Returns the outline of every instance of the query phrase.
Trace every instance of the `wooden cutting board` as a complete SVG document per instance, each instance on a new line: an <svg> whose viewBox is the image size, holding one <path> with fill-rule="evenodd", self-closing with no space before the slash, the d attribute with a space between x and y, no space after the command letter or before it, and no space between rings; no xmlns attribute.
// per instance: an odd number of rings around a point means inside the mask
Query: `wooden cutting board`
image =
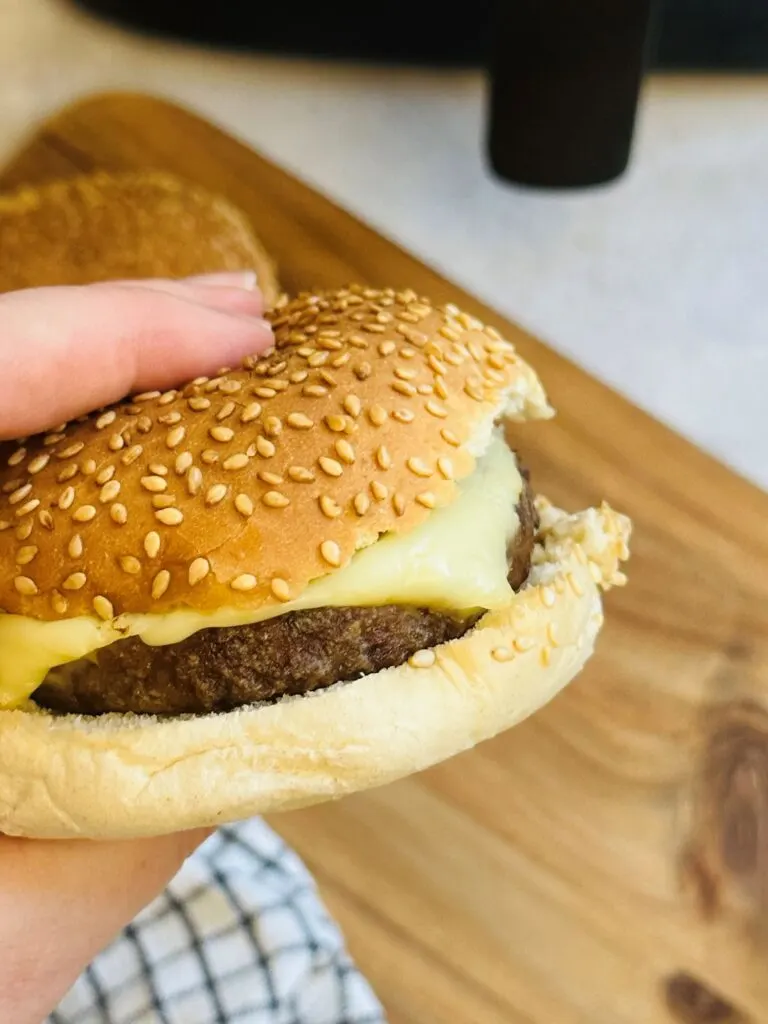
<svg viewBox="0 0 768 1024"><path fill-rule="evenodd" d="M340 803L276 817L272 823L308 862L355 955L397 1024L757 1024L768 1014L768 497L322 197L204 121L165 102L132 94L89 98L46 123L0 178L5 188L95 168L157 167L191 177L240 204L275 257L286 288L340 285L352 280L378 285L408 285L441 301L452 300L505 331L540 371L560 415L553 423L525 428L520 442L537 487L572 509L606 498L636 522L629 587L608 597L608 623L597 656L584 675L544 711L508 734L425 774Z"/></svg>

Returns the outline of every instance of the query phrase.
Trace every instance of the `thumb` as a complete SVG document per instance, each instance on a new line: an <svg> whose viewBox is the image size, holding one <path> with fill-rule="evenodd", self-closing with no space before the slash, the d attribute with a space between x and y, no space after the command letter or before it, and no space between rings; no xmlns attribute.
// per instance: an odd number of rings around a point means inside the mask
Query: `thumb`
<svg viewBox="0 0 768 1024"><path fill-rule="evenodd" d="M0 997L0 1020L23 1024L39 1024L63 997L82 971L130 920L162 891L189 855L208 836L208 831L194 831L150 839L112 842L27 840L0 837Z"/></svg>
<svg viewBox="0 0 768 1024"><path fill-rule="evenodd" d="M246 355L261 352L274 344L270 327L261 317L261 296L257 291L215 286L208 282L156 284L135 282L131 288L122 283L32 289L0 295L0 440L39 432L118 400L133 392L167 388L241 362Z"/></svg>

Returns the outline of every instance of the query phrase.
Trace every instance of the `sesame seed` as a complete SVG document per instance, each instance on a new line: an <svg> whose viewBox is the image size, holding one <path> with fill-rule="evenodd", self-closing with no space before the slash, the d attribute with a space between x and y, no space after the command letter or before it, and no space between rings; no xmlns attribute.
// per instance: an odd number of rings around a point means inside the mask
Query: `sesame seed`
<svg viewBox="0 0 768 1024"><path fill-rule="evenodd" d="M316 368L322 366L327 362L329 355L327 351L315 351L308 357L307 362L310 367Z"/></svg>
<svg viewBox="0 0 768 1024"><path fill-rule="evenodd" d="M96 472L97 466L96 461L91 458L86 459L82 462L81 469L84 475L88 476L92 475Z"/></svg>
<svg viewBox="0 0 768 1024"><path fill-rule="evenodd" d="M197 467L194 466L189 469L187 476L187 489L190 495L196 495L202 486L203 478L202 471Z"/></svg>
<svg viewBox="0 0 768 1024"><path fill-rule="evenodd" d="M424 649L414 653L409 659L408 663L412 667L419 669L432 667L436 661L436 656L433 650Z"/></svg>
<svg viewBox="0 0 768 1024"><path fill-rule="evenodd" d="M378 351L381 356L385 357L390 355L396 351L396 342L389 340L380 343L378 347Z"/></svg>
<svg viewBox="0 0 768 1024"><path fill-rule="evenodd" d="M137 444L129 448L121 457L123 465L128 466L135 462L143 453L143 447Z"/></svg>
<svg viewBox="0 0 768 1024"><path fill-rule="evenodd" d="M75 493L73 486L67 486L62 492L59 497L57 502L58 506L61 510L66 510L70 508L74 501Z"/></svg>
<svg viewBox="0 0 768 1024"><path fill-rule="evenodd" d="M224 443L231 441L234 436L234 431L228 427L218 425L210 428L209 433L214 440Z"/></svg>
<svg viewBox="0 0 768 1024"><path fill-rule="evenodd" d="M459 447L461 443L456 434L448 428L442 428L440 433L444 441L454 447Z"/></svg>
<svg viewBox="0 0 768 1024"><path fill-rule="evenodd" d="M39 507L41 503L39 499L31 499L17 509L15 514L18 519L25 516Z"/></svg>
<svg viewBox="0 0 768 1024"><path fill-rule="evenodd" d="M381 405L373 404L368 411L368 416L372 424L377 427L382 426L387 419L388 415L387 411Z"/></svg>
<svg viewBox="0 0 768 1024"><path fill-rule="evenodd" d="M46 447L50 447L56 444L60 441L64 439L65 435L61 432L57 432L46 435L43 440L43 445Z"/></svg>
<svg viewBox="0 0 768 1024"><path fill-rule="evenodd" d="M151 531L145 535L143 544L145 552L149 558L154 559L159 554L161 546L161 539L159 534L155 531Z"/></svg>
<svg viewBox="0 0 768 1024"><path fill-rule="evenodd" d="M314 425L314 421L306 415L296 412L288 414L286 421L289 426L296 429L311 429Z"/></svg>
<svg viewBox="0 0 768 1024"><path fill-rule="evenodd" d="M347 413L355 418L359 416L362 408L360 400L355 394L349 394L344 398L343 405L344 408Z"/></svg>
<svg viewBox="0 0 768 1024"><path fill-rule="evenodd" d="M418 372L408 367L397 367L394 372L396 377L400 380L405 381L410 381L416 378Z"/></svg>
<svg viewBox="0 0 768 1024"><path fill-rule="evenodd" d="M34 524L32 520L27 520L27 521L18 525L15 530L16 538L21 541L25 541L29 538L34 528Z"/></svg>
<svg viewBox="0 0 768 1024"><path fill-rule="evenodd" d="M271 579L270 588L274 596L281 602L286 602L290 600L290 588L288 584L284 579L277 577Z"/></svg>
<svg viewBox="0 0 768 1024"><path fill-rule="evenodd" d="M334 445L336 452L343 461L350 465L354 463L356 458L354 448L350 442L344 439L338 439Z"/></svg>
<svg viewBox="0 0 768 1024"><path fill-rule="evenodd" d="M377 501L382 501L386 499L389 492L387 487L379 481L372 481L370 485L371 492Z"/></svg>
<svg viewBox="0 0 768 1024"><path fill-rule="evenodd" d="M395 513L399 517L404 515L406 507L406 500L402 494L396 493L393 497L392 502Z"/></svg>
<svg viewBox="0 0 768 1024"><path fill-rule="evenodd" d="M228 394L233 394L238 392L242 386L240 382L235 380L224 380L219 386L219 391Z"/></svg>
<svg viewBox="0 0 768 1024"><path fill-rule="evenodd" d="M38 518L41 525L44 529L51 531L54 529L54 522L52 514L46 509L42 509L38 511Z"/></svg>
<svg viewBox="0 0 768 1024"><path fill-rule="evenodd" d="M57 476L57 482L63 483L73 478L79 471L79 467L75 464L71 464L63 469Z"/></svg>
<svg viewBox="0 0 768 1024"><path fill-rule="evenodd" d="M266 438L260 435L256 440L256 450L261 457L270 458L274 456L276 451L275 445Z"/></svg>
<svg viewBox="0 0 768 1024"><path fill-rule="evenodd" d="M12 523L6 520L0 520L0 532L3 532L11 528Z"/></svg>
<svg viewBox="0 0 768 1024"><path fill-rule="evenodd" d="M343 466L336 460L322 455L318 460L321 469L328 475L334 477L340 477L343 472Z"/></svg>
<svg viewBox="0 0 768 1024"><path fill-rule="evenodd" d="M62 589L73 591L77 591L83 588L88 580L84 572L76 572L66 577L62 584Z"/></svg>
<svg viewBox="0 0 768 1024"><path fill-rule="evenodd" d="M259 387L254 389L254 394L258 397L264 399L274 398L277 392L274 388L268 387Z"/></svg>
<svg viewBox="0 0 768 1024"><path fill-rule="evenodd" d="M205 504L211 506L216 505L224 499L228 491L227 485L220 483L211 486L207 491L205 497Z"/></svg>
<svg viewBox="0 0 768 1024"><path fill-rule="evenodd" d="M12 491L8 499L10 505L15 505L22 501L28 496L32 489L32 483L28 483Z"/></svg>
<svg viewBox="0 0 768 1024"><path fill-rule="evenodd" d="M459 341L461 337L460 332L446 325L442 325L438 330L440 335L447 340L454 341Z"/></svg>
<svg viewBox="0 0 768 1024"><path fill-rule="evenodd" d="M433 354L429 354L427 361L430 367L436 375L443 375L447 372L447 368L444 363Z"/></svg>
<svg viewBox="0 0 768 1024"><path fill-rule="evenodd" d="M191 586L195 586L207 576L210 570L210 563L205 557L198 557L191 562L188 572L188 581Z"/></svg>
<svg viewBox="0 0 768 1024"><path fill-rule="evenodd" d="M264 433L271 437L278 437L282 431L283 427L281 419L276 416L267 416L263 422Z"/></svg>
<svg viewBox="0 0 768 1024"><path fill-rule="evenodd" d="M230 581L230 585L231 589L241 592L246 592L254 589L258 584L257 578L251 574L241 574Z"/></svg>
<svg viewBox="0 0 768 1024"><path fill-rule="evenodd" d="M601 571L599 567L596 563L589 561L589 570L593 580L596 584L601 584L603 580L603 576Z"/></svg>
<svg viewBox="0 0 768 1024"><path fill-rule="evenodd" d="M175 461L174 470L179 475L183 475L193 465L193 457L191 452L187 451L178 455Z"/></svg>
<svg viewBox="0 0 768 1024"><path fill-rule="evenodd" d="M547 608L553 607L556 601L556 595L553 589L547 586L542 586L539 591L541 603Z"/></svg>
<svg viewBox="0 0 768 1024"><path fill-rule="evenodd" d="M119 562L120 566L126 573L134 575L139 574L141 570L141 564L138 558L128 555L119 558Z"/></svg>
<svg viewBox="0 0 768 1024"><path fill-rule="evenodd" d="M146 490L152 493L157 493L164 492L167 488L167 482L162 476L154 475L141 477L140 482L141 486Z"/></svg>
<svg viewBox="0 0 768 1024"><path fill-rule="evenodd" d="M364 492L360 492L353 498L353 506L356 512L359 516L363 516L368 510L370 506L370 500Z"/></svg>
<svg viewBox="0 0 768 1024"><path fill-rule="evenodd" d="M272 490L265 493L262 497L263 503L269 507L274 508L283 508L290 504L290 499L286 497L283 493L275 490Z"/></svg>
<svg viewBox="0 0 768 1024"><path fill-rule="evenodd" d="M329 518L336 518L341 515L342 511L338 504L330 497L326 495L322 495L319 500L321 510L324 515Z"/></svg>
<svg viewBox="0 0 768 1024"><path fill-rule="evenodd" d="M584 595L584 591L578 581L572 573L567 573L566 579L570 588L577 597L581 597Z"/></svg>
<svg viewBox="0 0 768 1024"><path fill-rule="evenodd" d="M413 412L408 409L398 409L393 412L392 415L395 420L401 423L406 424L413 422L415 417Z"/></svg>
<svg viewBox="0 0 768 1024"><path fill-rule="evenodd" d="M416 389L417 393L423 396L430 395L434 393L434 388L432 384L428 383L421 383Z"/></svg>
<svg viewBox="0 0 768 1024"><path fill-rule="evenodd" d="M358 379L362 381L370 378L373 371L370 363L366 361L360 363L355 367L353 372Z"/></svg>
<svg viewBox="0 0 768 1024"><path fill-rule="evenodd" d="M263 470L257 474L259 479L271 486L278 486L283 484L284 480L283 476L277 473Z"/></svg>
<svg viewBox="0 0 768 1024"><path fill-rule="evenodd" d="M112 603L105 597L101 595L97 595L93 600L92 605L97 615L103 620L107 621L114 617L114 609Z"/></svg>
<svg viewBox="0 0 768 1024"><path fill-rule="evenodd" d="M557 636L557 628L555 622L548 622L546 631L548 640L552 648L556 648L560 645Z"/></svg>
<svg viewBox="0 0 768 1024"><path fill-rule="evenodd" d="M112 410L106 412L96 419L95 424L97 430L102 430L116 421L116 412Z"/></svg>
<svg viewBox="0 0 768 1024"><path fill-rule="evenodd" d="M37 546L32 545L22 547L16 552L15 560L18 565L26 565L32 562L38 553L39 550Z"/></svg>
<svg viewBox="0 0 768 1024"><path fill-rule="evenodd" d="M219 461L219 453L211 449L206 449L201 454L200 459L207 465L211 465Z"/></svg>
<svg viewBox="0 0 768 1024"><path fill-rule="evenodd" d="M27 468L27 472L32 475L39 473L43 469L44 469L50 460L50 455L46 454L40 454L31 460Z"/></svg>
<svg viewBox="0 0 768 1024"><path fill-rule="evenodd" d="M151 589L151 595L153 599L158 600L166 593L170 585L171 578L169 570L160 570L153 579Z"/></svg>
<svg viewBox="0 0 768 1024"><path fill-rule="evenodd" d="M51 601L54 612L59 615L65 615L68 609L68 602L59 592L54 590L51 597Z"/></svg>
<svg viewBox="0 0 768 1024"><path fill-rule="evenodd" d="M178 392L174 390L170 390L163 393L158 400L158 405L164 406L169 404L176 399Z"/></svg>
<svg viewBox="0 0 768 1024"><path fill-rule="evenodd" d="M254 511L254 506L253 502L249 496L243 493L239 493L235 498L235 507L238 512L247 518L252 515Z"/></svg>
<svg viewBox="0 0 768 1024"><path fill-rule="evenodd" d="M448 414L444 406L440 405L437 401L431 399L426 402L425 408L429 414L438 418L446 418Z"/></svg>
<svg viewBox="0 0 768 1024"><path fill-rule="evenodd" d="M27 449L24 447L20 447L8 458L7 463L8 466L15 467L23 462L27 454Z"/></svg>
<svg viewBox="0 0 768 1024"><path fill-rule="evenodd" d="M480 402L484 401L484 397L481 386L477 383L471 381L467 381L464 386L464 392L475 401Z"/></svg>
<svg viewBox="0 0 768 1024"><path fill-rule="evenodd" d="M305 483L311 483L316 479L315 474L310 470L301 466L290 466L287 471L289 477L296 482Z"/></svg>
<svg viewBox="0 0 768 1024"><path fill-rule="evenodd" d="M406 464L409 470L419 477L428 477L432 475L432 471L421 458L411 457L407 460Z"/></svg>
<svg viewBox="0 0 768 1024"><path fill-rule="evenodd" d="M93 505L87 504L79 507L73 512L72 517L75 522L90 522L96 515L96 509Z"/></svg>
<svg viewBox="0 0 768 1024"><path fill-rule="evenodd" d="M428 491L417 494L415 500L424 507L428 509L434 509L436 506L436 499L434 494Z"/></svg>
<svg viewBox="0 0 768 1024"><path fill-rule="evenodd" d="M437 396L443 400L447 400L448 396L448 391L442 377L435 377L434 382L434 391Z"/></svg>
<svg viewBox="0 0 768 1024"><path fill-rule="evenodd" d="M137 428L140 433L146 434L152 431L152 421L150 417L143 415L137 421Z"/></svg>
<svg viewBox="0 0 768 1024"><path fill-rule="evenodd" d="M452 366L457 367L461 365L463 361L463 357L455 352L449 352L444 355L445 362Z"/></svg>
<svg viewBox="0 0 768 1024"><path fill-rule="evenodd" d="M539 660L543 667L549 666L551 659L551 653L549 647L542 647L539 651Z"/></svg>
<svg viewBox="0 0 768 1024"><path fill-rule="evenodd" d="M227 401L221 408L216 416L217 421L222 421L228 418L236 409L236 404L232 401Z"/></svg>
<svg viewBox="0 0 768 1024"><path fill-rule="evenodd" d="M379 333L377 334L385 333L386 329L384 325L377 323L372 322L362 323L362 329L369 333Z"/></svg>
<svg viewBox="0 0 768 1024"><path fill-rule="evenodd" d="M514 649L519 653L523 653L532 649L534 645L534 641L528 637L516 637L513 642Z"/></svg>
<svg viewBox="0 0 768 1024"><path fill-rule="evenodd" d="M396 380L391 386L394 391L407 397L412 397L417 393L417 389L413 385L406 381L400 380Z"/></svg>
<svg viewBox="0 0 768 1024"><path fill-rule="evenodd" d="M177 447L183 440L186 434L186 429L182 426L178 426L169 431L166 436L165 442L167 447L170 449Z"/></svg>
<svg viewBox="0 0 768 1024"><path fill-rule="evenodd" d="M244 453L237 453L227 458L222 464L225 470L238 470L243 468L249 464L249 457Z"/></svg>
<svg viewBox="0 0 768 1024"><path fill-rule="evenodd" d="M21 575L14 578L14 584L16 591L23 596L33 596L37 594L38 590L37 586L33 580L26 576Z"/></svg>
<svg viewBox="0 0 768 1024"><path fill-rule="evenodd" d="M290 382L295 384L302 383L307 379L309 375L306 370L300 370L291 373L289 377Z"/></svg>
<svg viewBox="0 0 768 1024"><path fill-rule="evenodd" d="M383 444L377 448L375 455L375 460L380 469L385 470L390 468L392 464L391 456L387 448Z"/></svg>
<svg viewBox="0 0 768 1024"><path fill-rule="evenodd" d="M347 429L348 421L345 416L337 414L330 414L325 417L326 426L333 432L343 432Z"/></svg>
<svg viewBox="0 0 768 1024"><path fill-rule="evenodd" d="M442 456L437 459L437 468L441 475L447 480L454 480L454 471L453 464L450 459L444 456Z"/></svg>
<svg viewBox="0 0 768 1024"><path fill-rule="evenodd" d="M188 399L187 403L190 409L194 411L203 411L209 409L211 405L211 401L207 397L201 396L193 396Z"/></svg>
<svg viewBox="0 0 768 1024"><path fill-rule="evenodd" d="M252 402L243 409L240 417L241 423L248 423L258 418L262 410L261 404L257 402Z"/></svg>
<svg viewBox="0 0 768 1024"><path fill-rule="evenodd" d="M101 503L108 503L114 500L120 492L121 488L121 483L115 480L111 480L102 487L99 497Z"/></svg>
<svg viewBox="0 0 768 1024"><path fill-rule="evenodd" d="M106 467L97 474L95 478L96 484L103 485L109 482L113 477L116 471L114 464Z"/></svg>
<svg viewBox="0 0 768 1024"><path fill-rule="evenodd" d="M321 542L320 549L321 558L333 567L338 567L341 563L341 550L339 546L336 542L329 540Z"/></svg>
<svg viewBox="0 0 768 1024"><path fill-rule="evenodd" d="M514 659L516 653L508 647L503 646L492 648L491 655L493 659L499 662L507 662Z"/></svg>
<svg viewBox="0 0 768 1024"><path fill-rule="evenodd" d="M113 451L121 450L125 445L125 440L121 434L114 434L109 438L108 447Z"/></svg>
<svg viewBox="0 0 768 1024"><path fill-rule="evenodd" d="M179 525L183 522L184 518L183 512L179 509L174 507L162 508L155 512L155 518L160 522L167 526L175 526Z"/></svg>
<svg viewBox="0 0 768 1024"><path fill-rule="evenodd" d="M117 524L122 525L127 522L127 509L125 505L119 503L115 503L110 508L110 518Z"/></svg>
<svg viewBox="0 0 768 1024"><path fill-rule="evenodd" d="M307 385L302 389L302 394L308 397L325 397L328 393L328 389L321 385L313 384L311 385Z"/></svg>

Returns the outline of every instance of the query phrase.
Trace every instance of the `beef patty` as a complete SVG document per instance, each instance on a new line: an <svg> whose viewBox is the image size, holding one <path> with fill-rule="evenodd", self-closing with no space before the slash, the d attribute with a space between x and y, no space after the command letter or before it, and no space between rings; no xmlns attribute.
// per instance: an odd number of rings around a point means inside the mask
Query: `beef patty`
<svg viewBox="0 0 768 1024"><path fill-rule="evenodd" d="M402 664L416 651L460 637L477 621L478 615L461 618L414 606L391 605L368 607L327 607L293 612L251 625L201 630L177 644L154 647L144 644L139 637L130 637L97 651L94 661L81 660L54 670L32 697L39 705L55 711L85 714L127 712L168 715L225 711L252 703L310 691ZM521 528L508 550L509 582L516 591L528 577L538 521L526 472L525 487L517 507Z"/></svg>

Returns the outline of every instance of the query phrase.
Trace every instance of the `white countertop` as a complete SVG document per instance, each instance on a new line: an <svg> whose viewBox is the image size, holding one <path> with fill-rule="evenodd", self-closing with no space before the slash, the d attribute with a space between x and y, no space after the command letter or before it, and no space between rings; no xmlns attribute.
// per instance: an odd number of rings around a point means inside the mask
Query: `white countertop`
<svg viewBox="0 0 768 1024"><path fill-rule="evenodd" d="M364 69L220 54L143 39L90 20L61 0L0 0L0 160L10 155L38 119L80 95L110 88L140 89L182 101L226 127L524 326L763 487L768 487L768 155L768 75L745 78L653 78L646 87L632 172L618 184L596 192L553 195L516 190L491 179L483 163L484 97L481 75Z"/></svg>

